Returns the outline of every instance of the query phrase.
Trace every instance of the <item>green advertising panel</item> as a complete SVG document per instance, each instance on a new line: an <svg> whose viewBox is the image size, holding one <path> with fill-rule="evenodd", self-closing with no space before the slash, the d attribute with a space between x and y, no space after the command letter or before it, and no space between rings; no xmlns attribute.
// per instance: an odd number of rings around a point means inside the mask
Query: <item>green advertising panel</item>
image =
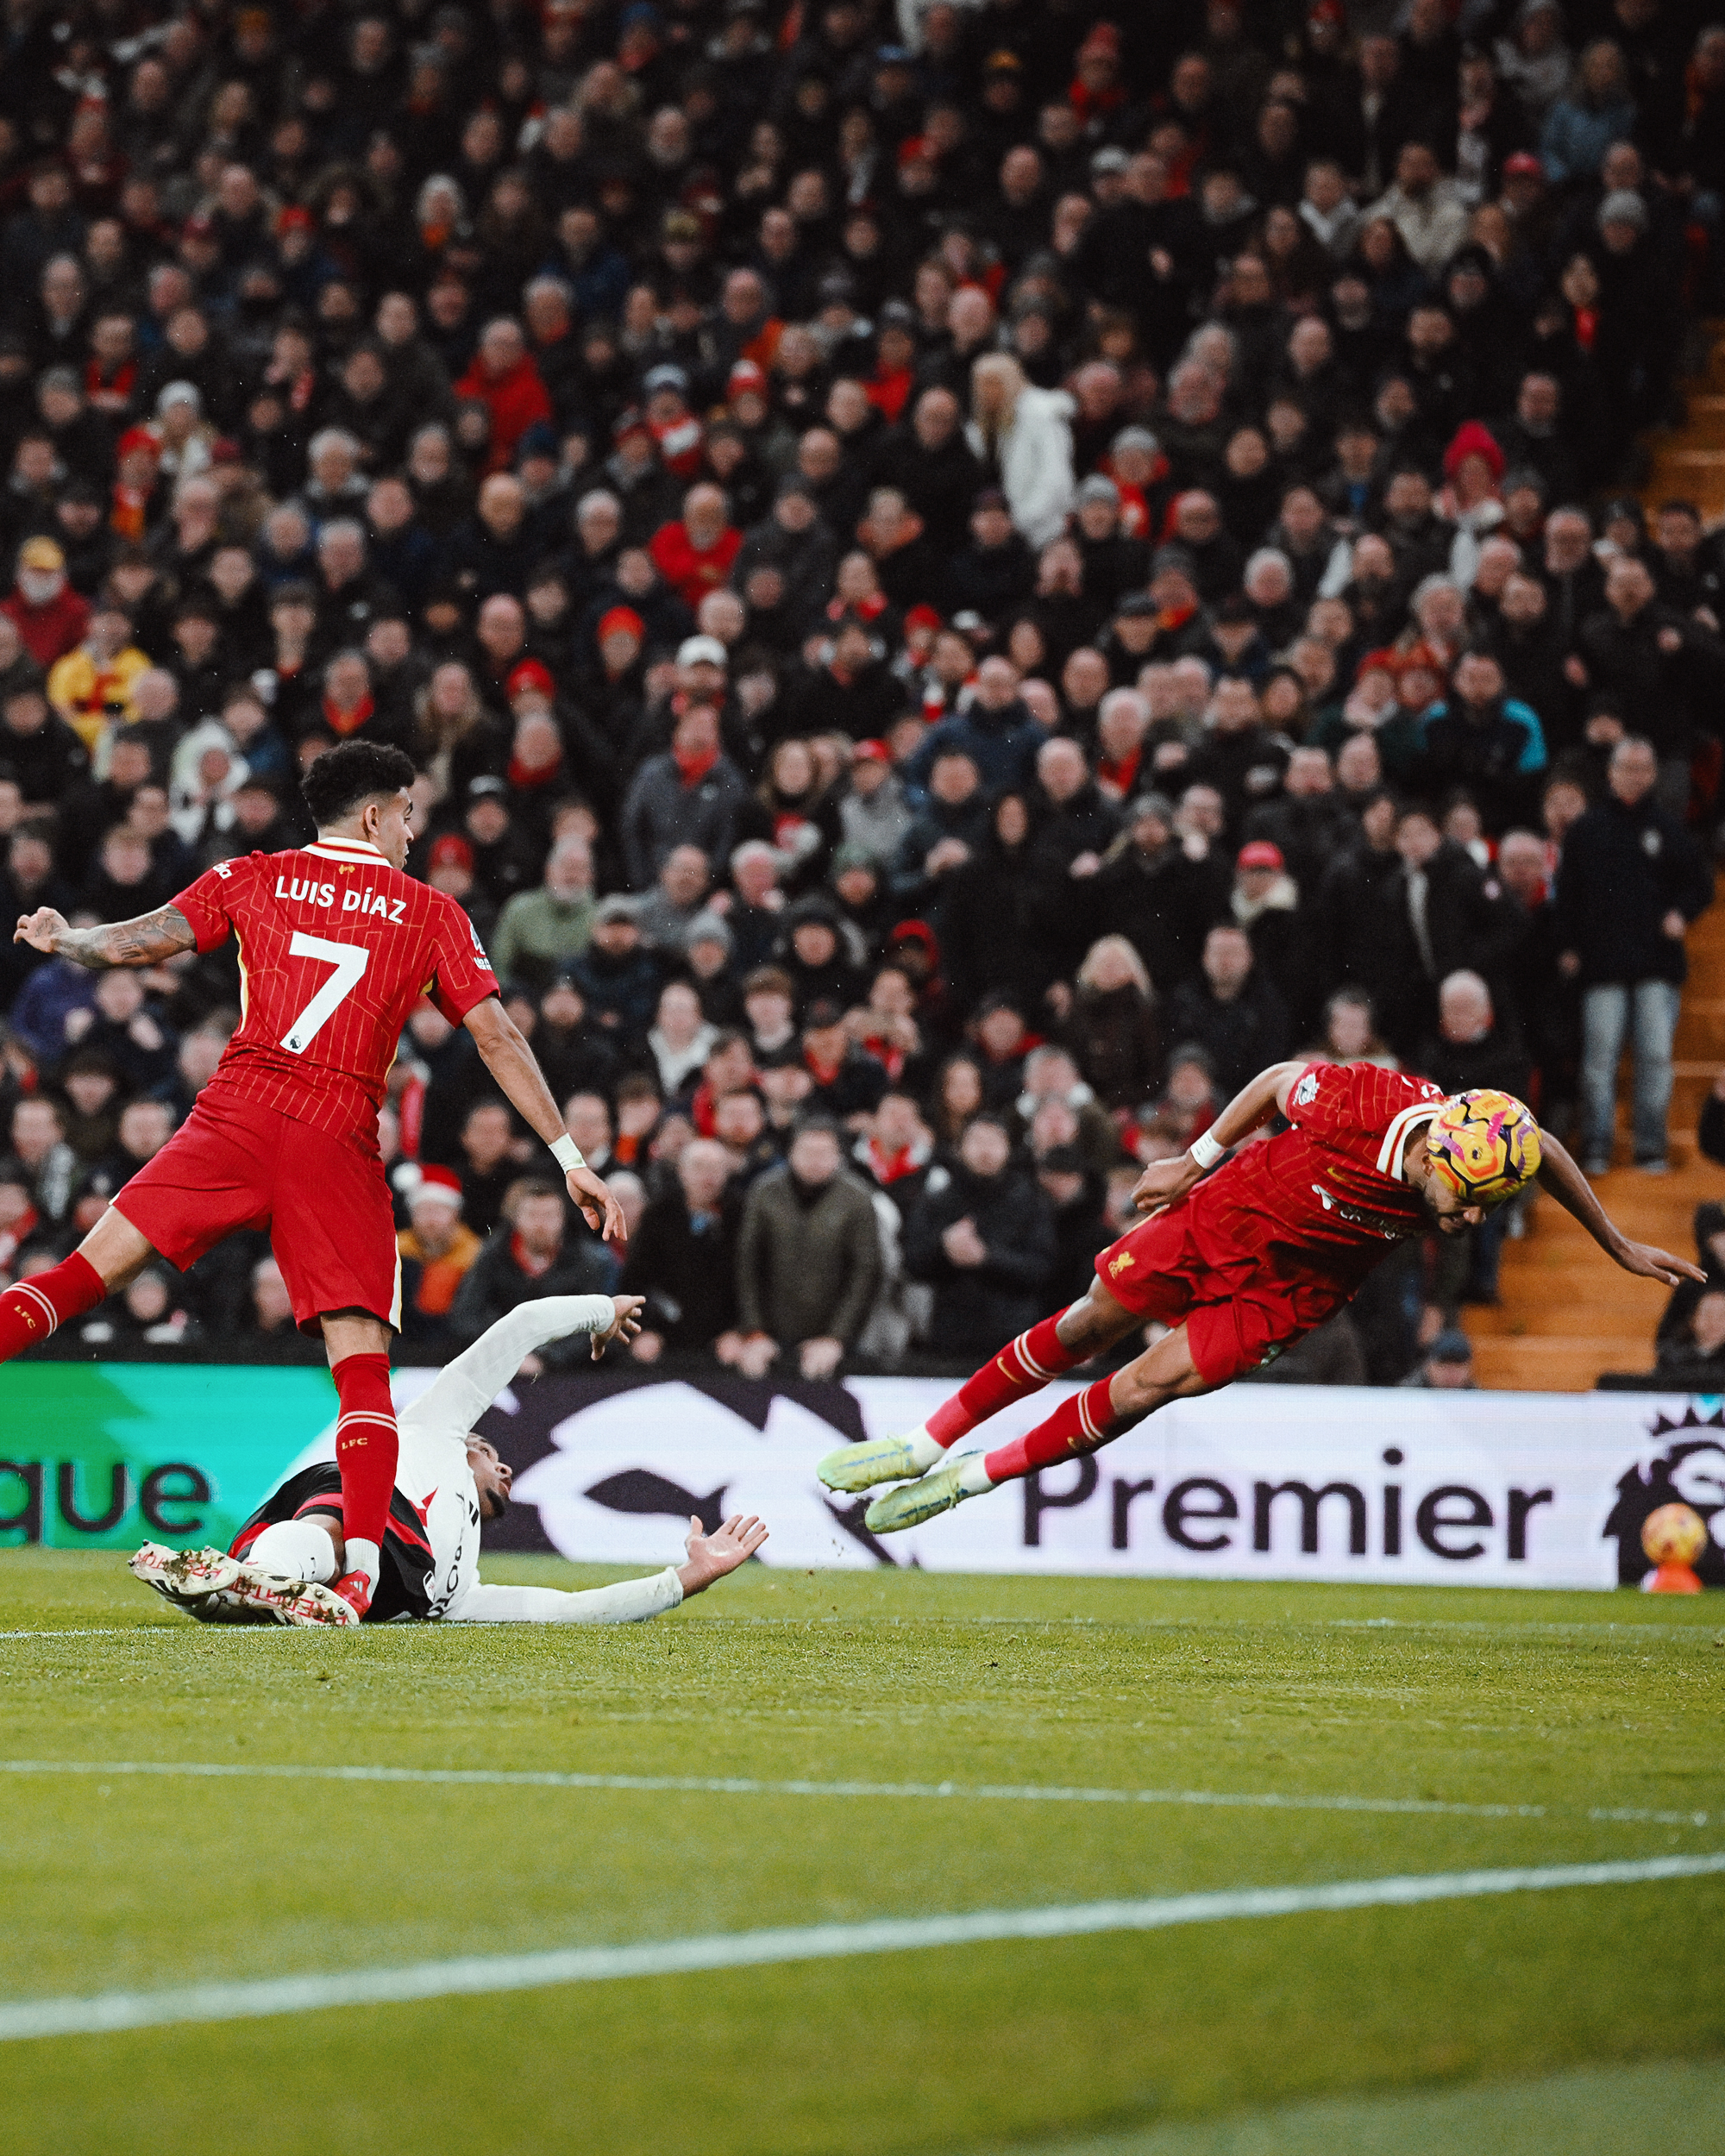
<svg viewBox="0 0 1725 2156"><path fill-rule="evenodd" d="M0 1370L0 1549L33 1543L55 1548L129 1548L147 1539L175 1545L225 1545L298 1454L335 1418L336 1397L327 1371L313 1367L15 1363Z"/></svg>

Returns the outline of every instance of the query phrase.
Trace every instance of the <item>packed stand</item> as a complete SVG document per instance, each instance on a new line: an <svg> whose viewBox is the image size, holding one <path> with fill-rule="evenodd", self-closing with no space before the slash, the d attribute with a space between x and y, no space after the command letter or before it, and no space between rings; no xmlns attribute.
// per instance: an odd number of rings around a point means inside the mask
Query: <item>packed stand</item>
<svg viewBox="0 0 1725 2156"><path fill-rule="evenodd" d="M11 909L115 920L158 907L214 861L309 837L296 775L336 741L398 743L420 767L415 870L467 907L587 1158L624 1198L634 1231L621 1285L649 1298L637 1353L823 1376L856 1359L973 1361L1085 1285L1143 1164L1181 1150L1258 1067L1308 1051L1522 1092L1596 1169L1609 1160L1617 1054L1634 1048L1635 1159L1661 1167L1684 927L1708 904L1720 768L1722 542L1688 505L1636 503L1636 430L1669 418L1686 326L1721 295L1725 31L1678 0L1107 9L1087 0L742 0L66 8L19 3L0 67L0 813ZM150 973L94 975L8 945L0 1256L14 1276L60 1256L184 1117L235 1021L242 987L232 946ZM436 1358L526 1295L610 1286L616 1275L459 1032L426 1003L404 1034L381 1138L399 1200L406 1353ZM1355 1307L1264 1375L1289 1381L1457 1383L1456 1309L1493 1293L1505 1213L1464 1248L1403 1247ZM82 1327L82 1352L291 1339L293 1321L265 1239L239 1237L182 1278L153 1270Z"/></svg>

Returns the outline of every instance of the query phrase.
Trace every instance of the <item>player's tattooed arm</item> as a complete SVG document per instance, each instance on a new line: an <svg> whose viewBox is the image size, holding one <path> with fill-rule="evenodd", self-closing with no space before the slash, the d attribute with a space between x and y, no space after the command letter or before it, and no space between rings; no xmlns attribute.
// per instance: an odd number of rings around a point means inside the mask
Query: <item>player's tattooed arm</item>
<svg viewBox="0 0 1725 2156"><path fill-rule="evenodd" d="M183 913L171 904L143 917L85 929L74 929L53 908L42 908L18 919L14 939L49 955L63 956L85 967L100 969L148 967L196 947L196 933Z"/></svg>
<svg viewBox="0 0 1725 2156"><path fill-rule="evenodd" d="M1696 1264L1655 1247L1636 1243L1623 1235L1604 1211L1583 1172L1565 1148L1547 1131L1540 1130L1541 1163L1534 1180L1578 1221L1612 1260L1628 1273L1676 1286L1682 1276L1705 1284L1706 1275Z"/></svg>

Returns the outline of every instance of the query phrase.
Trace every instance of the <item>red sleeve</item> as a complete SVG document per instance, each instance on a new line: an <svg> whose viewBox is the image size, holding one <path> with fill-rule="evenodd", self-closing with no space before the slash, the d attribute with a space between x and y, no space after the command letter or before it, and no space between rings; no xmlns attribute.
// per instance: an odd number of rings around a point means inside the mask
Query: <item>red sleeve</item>
<svg viewBox="0 0 1725 2156"><path fill-rule="evenodd" d="M436 965L426 991L437 1008L452 1025L460 1025L469 1012L483 1000L499 994L499 985L474 924L458 905L445 894L439 893L431 931Z"/></svg>
<svg viewBox="0 0 1725 2156"><path fill-rule="evenodd" d="M252 857L217 863L171 901L193 929L200 955L225 942L233 924L232 906L249 881Z"/></svg>
<svg viewBox="0 0 1725 2156"><path fill-rule="evenodd" d="M1291 1087L1286 1112L1289 1122L1317 1135L1335 1127L1342 1113L1348 1075L1347 1068L1319 1061L1308 1064Z"/></svg>
<svg viewBox="0 0 1725 2156"><path fill-rule="evenodd" d="M1289 1118L1314 1137L1359 1138L1383 1135L1404 1111L1441 1099L1441 1090L1420 1079L1366 1063L1341 1066L1314 1062L1299 1075L1289 1096Z"/></svg>

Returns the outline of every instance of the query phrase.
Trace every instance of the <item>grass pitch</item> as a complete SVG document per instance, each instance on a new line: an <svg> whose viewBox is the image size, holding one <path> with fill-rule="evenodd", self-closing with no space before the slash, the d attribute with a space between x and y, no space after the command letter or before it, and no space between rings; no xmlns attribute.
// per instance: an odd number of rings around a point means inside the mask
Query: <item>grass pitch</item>
<svg viewBox="0 0 1725 2156"><path fill-rule="evenodd" d="M747 1571L668 1620L627 1630L387 1628L348 1634L194 1629L145 1595L113 1557L0 1552L0 1760L471 1770L765 1783L957 1785L944 1796L620 1788L0 1771L0 2012L15 2002L877 1919L1725 1851L1725 1621L1697 1601L1451 1590ZM1717 2118L1725 2092L1725 1875L839 1959L0 2044L0 2115L9 2150L79 2156L237 2127L275 2142L531 2156L576 2145L623 2156L675 2144L719 2153L1033 2150L1045 2156L1214 2156L1454 2150L1629 2156ZM1155 1791L1157 1802L1043 1801L982 1789ZM525 1559L487 1575L571 1583L575 1569Z"/></svg>

